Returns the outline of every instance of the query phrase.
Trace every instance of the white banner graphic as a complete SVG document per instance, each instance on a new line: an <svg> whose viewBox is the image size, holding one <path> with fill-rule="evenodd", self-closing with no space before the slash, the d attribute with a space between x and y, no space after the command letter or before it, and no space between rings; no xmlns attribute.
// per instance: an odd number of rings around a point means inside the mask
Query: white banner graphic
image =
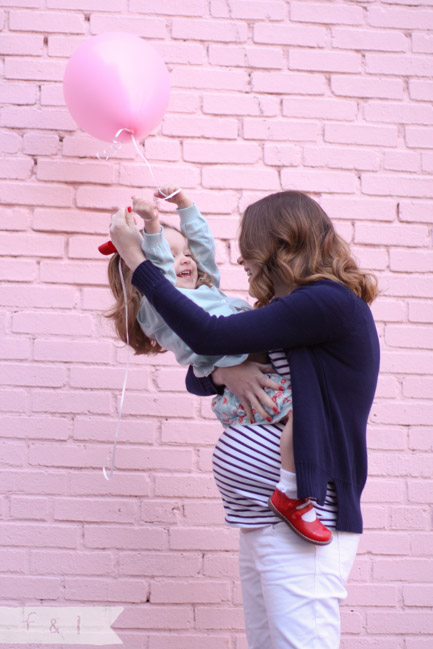
<svg viewBox="0 0 433 649"><path fill-rule="evenodd" d="M0 644L75 644L98 645L123 644L111 626L124 609L120 607L75 607L49 606L5 607L0 606Z"/></svg>

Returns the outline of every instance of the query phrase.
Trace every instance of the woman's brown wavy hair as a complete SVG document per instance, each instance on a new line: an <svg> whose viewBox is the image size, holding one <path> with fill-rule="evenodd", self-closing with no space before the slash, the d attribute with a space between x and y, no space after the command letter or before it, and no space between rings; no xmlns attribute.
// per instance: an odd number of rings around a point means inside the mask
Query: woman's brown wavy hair
<svg viewBox="0 0 433 649"><path fill-rule="evenodd" d="M137 316L143 296L131 283L132 273L117 253L111 256L108 266L108 275L109 285L116 301L112 308L103 315L108 318L113 320L116 333L123 342L127 344L126 328L127 324L129 339L129 344L134 350L136 354L156 354L166 352L159 343L145 334L137 320ZM203 272L197 265L198 273L197 288L203 284L210 286L214 285L209 274ZM125 304L119 269L120 262L124 279L128 305L128 323L126 323ZM172 226L164 225L164 229L172 229L183 234L178 229Z"/></svg>
<svg viewBox="0 0 433 649"><path fill-rule="evenodd" d="M241 222L239 245L242 258L257 263L260 271L251 279L250 288L252 295L257 298L256 307L266 306L274 296L274 282L290 286L290 291L320 279L327 279L339 282L347 287L370 304L378 294L377 281L374 275L361 271L351 255L349 246L336 232L330 219L316 201L300 191L285 191L270 195L250 205L246 210Z"/></svg>

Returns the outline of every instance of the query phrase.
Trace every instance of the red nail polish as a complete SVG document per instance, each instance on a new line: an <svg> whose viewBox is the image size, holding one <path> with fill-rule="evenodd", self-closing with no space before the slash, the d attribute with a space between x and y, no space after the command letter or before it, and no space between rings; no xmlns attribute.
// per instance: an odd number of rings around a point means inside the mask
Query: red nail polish
<svg viewBox="0 0 433 649"><path fill-rule="evenodd" d="M273 410L274 413L278 413L279 412L278 408L274 407Z"/></svg>
<svg viewBox="0 0 433 649"><path fill-rule="evenodd" d="M266 420L269 422L273 421L271 420L273 419L269 416L265 418L267 419Z"/></svg>
<svg viewBox="0 0 433 649"><path fill-rule="evenodd" d="M284 390L284 386L280 385L279 388L279 390Z"/></svg>
<svg viewBox="0 0 433 649"><path fill-rule="evenodd" d="M132 211L132 209L129 205L127 209L130 214Z"/></svg>

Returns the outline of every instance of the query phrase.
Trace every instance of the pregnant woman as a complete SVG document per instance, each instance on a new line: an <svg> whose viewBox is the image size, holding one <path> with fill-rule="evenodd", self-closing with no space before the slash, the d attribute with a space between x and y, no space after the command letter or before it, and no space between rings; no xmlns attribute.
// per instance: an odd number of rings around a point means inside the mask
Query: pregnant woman
<svg viewBox="0 0 433 649"><path fill-rule="evenodd" d="M249 649L338 649L340 633L339 604L346 595L345 584L354 561L362 526L360 500L367 476L366 426L376 387L379 363L379 343L369 305L377 295L375 278L362 272L350 255L348 245L337 235L329 218L315 201L301 192L287 191L268 196L247 207L242 220L239 242L241 262L248 274L251 294L257 298L256 309L223 317L211 316L179 292L142 253L140 234L126 209L113 214L110 232L115 247L133 273L132 282L167 322L168 326L199 355L268 353L279 374L290 371L293 403L294 492L297 499L309 498L317 503L317 512L333 530L333 542L322 547L304 542L265 505L279 478L275 468L280 466L279 441L282 426L235 426L226 430L215 449L215 473L223 498L228 522L240 527L240 567L247 637ZM202 395L218 393L225 385L249 407L260 397L260 379L251 380L254 364L227 368L216 368L210 377L199 378L188 372L188 389Z"/></svg>

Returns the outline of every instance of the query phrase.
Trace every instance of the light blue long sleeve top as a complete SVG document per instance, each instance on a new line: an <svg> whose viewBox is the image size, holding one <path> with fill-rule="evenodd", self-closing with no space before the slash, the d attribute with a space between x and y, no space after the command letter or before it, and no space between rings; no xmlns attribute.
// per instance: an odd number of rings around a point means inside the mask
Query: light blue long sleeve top
<svg viewBox="0 0 433 649"><path fill-rule="evenodd" d="M211 315L227 316L238 312L250 310L251 306L244 300L227 296L219 289L220 273L215 260L215 246L212 232L195 204L190 207L177 210L180 217L180 229L187 239L191 253L198 265L198 268L206 273L212 278L214 285L211 287L203 285L195 289L179 288L177 289ZM137 319L143 331L147 336L156 340L165 349L173 352L178 363L182 365L192 365L196 376L201 377L208 376L217 366L224 367L237 365L245 361L248 355L203 356L197 354L173 332L148 300L143 296ZM168 280L175 286L177 278L174 269L174 259L162 227L161 232L156 234L144 234L142 248L146 258L159 268Z"/></svg>

